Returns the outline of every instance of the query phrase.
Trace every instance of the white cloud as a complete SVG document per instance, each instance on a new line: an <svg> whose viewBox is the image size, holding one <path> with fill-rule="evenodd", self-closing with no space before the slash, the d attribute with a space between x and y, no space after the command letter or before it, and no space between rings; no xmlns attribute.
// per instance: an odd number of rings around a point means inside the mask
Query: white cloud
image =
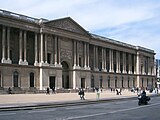
<svg viewBox="0 0 160 120"><path fill-rule="evenodd" d="M85 29L90 32L108 37L114 38L117 40L137 45L139 45L153 49L157 52L157 58L160 58L160 53L159 48L160 40L159 42L160 34L159 36L160 27L159 29L160 23L159 21L160 17L160 1L154 0L44 0L46 1L38 0L25 0L27 1L21 0L0 0L0 8L11 11L30 16L30 17L43 18L50 19L50 20L59 18L69 16L71 17Z"/></svg>

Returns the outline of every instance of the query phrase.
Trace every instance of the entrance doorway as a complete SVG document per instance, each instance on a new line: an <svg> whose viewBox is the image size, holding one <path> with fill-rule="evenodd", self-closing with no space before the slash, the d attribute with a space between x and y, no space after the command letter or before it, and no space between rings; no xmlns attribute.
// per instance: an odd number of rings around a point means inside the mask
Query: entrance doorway
<svg viewBox="0 0 160 120"><path fill-rule="evenodd" d="M67 62L64 61L60 64L62 64L62 87L65 89L69 89L70 87L70 81L69 78L70 80L69 73L69 67L67 63Z"/></svg>
<svg viewBox="0 0 160 120"><path fill-rule="evenodd" d="M81 88L85 88L85 78L81 78Z"/></svg>
<svg viewBox="0 0 160 120"><path fill-rule="evenodd" d="M18 73L19 72L15 71L13 77L13 83L14 87L18 87Z"/></svg>
<svg viewBox="0 0 160 120"><path fill-rule="evenodd" d="M55 88L55 76L50 76L49 81L49 85L50 89Z"/></svg>

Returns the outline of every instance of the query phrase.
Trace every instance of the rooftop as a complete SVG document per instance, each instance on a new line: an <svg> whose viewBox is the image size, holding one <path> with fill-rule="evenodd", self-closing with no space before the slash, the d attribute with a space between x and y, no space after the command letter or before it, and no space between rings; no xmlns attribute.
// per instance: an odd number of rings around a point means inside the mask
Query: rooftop
<svg viewBox="0 0 160 120"><path fill-rule="evenodd" d="M20 14L15 13L8 11L0 9L0 14L4 16L12 17L17 19L24 20L28 22L32 22L37 24L47 22L51 21L46 19L41 18L39 19L31 17L30 17ZM91 37L95 38L96 39L107 41L107 42L123 46L126 46L130 48L144 51L152 53L154 53L154 50L148 49L140 46L136 46L122 42L108 38L94 34L90 33Z"/></svg>

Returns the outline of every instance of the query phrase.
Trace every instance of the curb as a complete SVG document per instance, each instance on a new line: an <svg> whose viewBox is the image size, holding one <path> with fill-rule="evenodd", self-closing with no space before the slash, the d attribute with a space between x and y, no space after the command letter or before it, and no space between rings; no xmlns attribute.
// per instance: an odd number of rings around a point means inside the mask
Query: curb
<svg viewBox="0 0 160 120"><path fill-rule="evenodd" d="M124 100L132 100L130 99L134 100L137 99L137 96L131 96L133 97L129 97L113 98L104 99L94 100L86 100L88 99L84 100L71 101L61 102L57 102L45 103L33 104L23 105L15 106L17 105L12 106L2 107L0 108L0 112L7 111L12 111L27 110L41 109L46 108L54 108L58 107L73 106L81 105L92 104L96 104L106 102L114 102ZM159 95L148 95L151 97L159 97Z"/></svg>

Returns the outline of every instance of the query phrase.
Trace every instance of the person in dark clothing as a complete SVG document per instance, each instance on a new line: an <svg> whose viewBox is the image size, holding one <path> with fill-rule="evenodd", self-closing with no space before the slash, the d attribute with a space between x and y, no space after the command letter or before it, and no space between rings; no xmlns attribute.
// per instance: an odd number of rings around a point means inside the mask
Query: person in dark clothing
<svg viewBox="0 0 160 120"><path fill-rule="evenodd" d="M53 86L52 90L52 93L55 94L55 88Z"/></svg>
<svg viewBox="0 0 160 120"><path fill-rule="evenodd" d="M12 90L9 86L8 90L8 94L12 94Z"/></svg>
<svg viewBox="0 0 160 120"><path fill-rule="evenodd" d="M145 90L144 89L143 92L141 94L142 100L146 101L146 97L147 99L146 94Z"/></svg>
<svg viewBox="0 0 160 120"><path fill-rule="evenodd" d="M50 94L50 91L48 86L47 89L46 94Z"/></svg>
<svg viewBox="0 0 160 120"><path fill-rule="evenodd" d="M85 100L84 96L84 94L85 96L84 91L82 87L79 91L80 98L81 100Z"/></svg>

